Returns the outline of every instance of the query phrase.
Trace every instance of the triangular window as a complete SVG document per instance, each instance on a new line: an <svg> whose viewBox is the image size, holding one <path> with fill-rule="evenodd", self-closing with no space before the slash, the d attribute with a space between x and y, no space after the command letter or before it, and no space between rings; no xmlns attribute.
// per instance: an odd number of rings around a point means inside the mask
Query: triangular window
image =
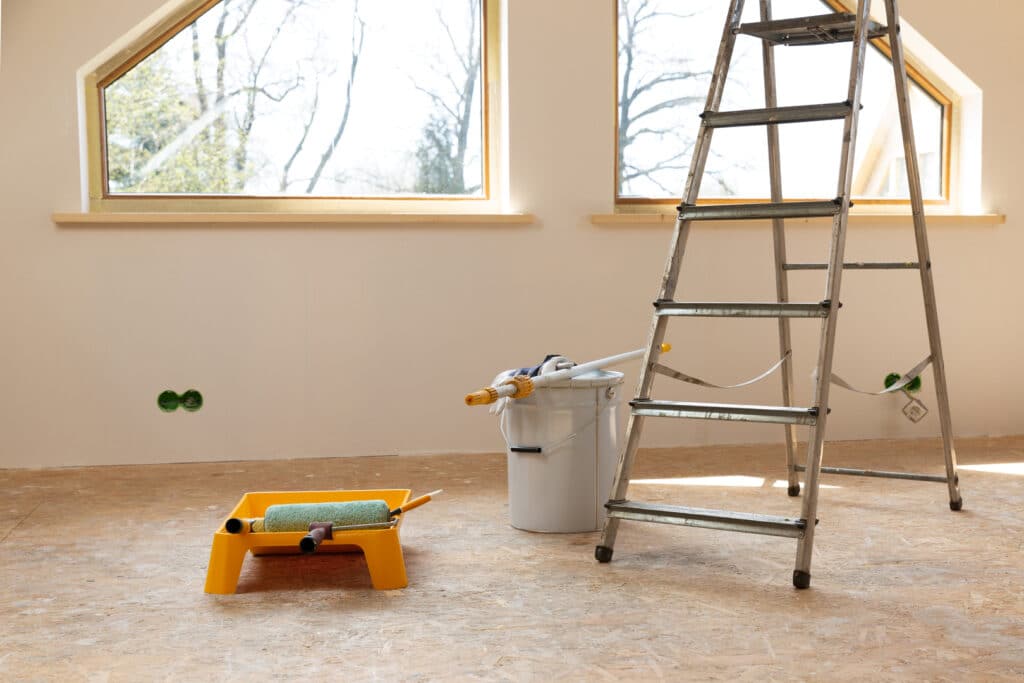
<svg viewBox="0 0 1024 683"><path fill-rule="evenodd" d="M411 197L488 197L488 162L485 4L478 0L337 0L223 0L205 3L96 82L101 109L102 197L130 197L142 195L201 196L394 198Z"/></svg>

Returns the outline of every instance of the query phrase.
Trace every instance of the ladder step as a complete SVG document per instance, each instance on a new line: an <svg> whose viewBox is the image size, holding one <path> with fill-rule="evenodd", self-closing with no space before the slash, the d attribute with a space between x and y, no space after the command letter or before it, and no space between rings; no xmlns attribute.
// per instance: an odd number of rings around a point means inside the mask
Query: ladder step
<svg viewBox="0 0 1024 683"><path fill-rule="evenodd" d="M701 116L706 125L715 128L771 124L806 122L841 119L849 115L852 109L848 102L780 107L720 112L705 111Z"/></svg>
<svg viewBox="0 0 1024 683"><path fill-rule="evenodd" d="M841 209L841 199L837 199L827 201L792 202L778 203L696 205L683 203L678 206L680 220L726 220L825 217L835 216Z"/></svg>
<svg viewBox="0 0 1024 683"><path fill-rule="evenodd" d="M869 470L848 468L828 467L820 467L821 473L869 477L924 481L946 483L948 480L945 475L935 475L901 472ZM802 465L794 465L796 471L806 471L806 467Z"/></svg>
<svg viewBox="0 0 1024 683"><path fill-rule="evenodd" d="M843 265L844 270L855 270L859 269L868 270L888 270L909 269L918 270L920 266L919 262L844 262ZM829 264L825 263L787 263L783 265L783 269L791 271L804 270L827 270Z"/></svg>
<svg viewBox="0 0 1024 683"><path fill-rule="evenodd" d="M805 425L815 425L819 409L815 407L808 408L794 407L682 402L645 399L637 399L630 402L633 415L657 417L674 417L694 419L722 420Z"/></svg>
<svg viewBox="0 0 1024 683"><path fill-rule="evenodd" d="M852 41L855 32L856 16L851 13L830 13L830 14L742 24L733 31L759 38L773 44L780 44L794 46ZM886 27L874 21L868 21L868 38L876 38L884 36L887 31Z"/></svg>
<svg viewBox="0 0 1024 683"><path fill-rule="evenodd" d="M773 318L821 318L828 317L831 303L827 301L809 303L711 302L681 302L660 300L654 303L657 316L712 317Z"/></svg>
<svg viewBox="0 0 1024 683"><path fill-rule="evenodd" d="M621 519L671 524L712 529L797 538L803 537L806 524L804 520L779 516L685 507L679 506L626 501L614 501L606 504L609 516Z"/></svg>

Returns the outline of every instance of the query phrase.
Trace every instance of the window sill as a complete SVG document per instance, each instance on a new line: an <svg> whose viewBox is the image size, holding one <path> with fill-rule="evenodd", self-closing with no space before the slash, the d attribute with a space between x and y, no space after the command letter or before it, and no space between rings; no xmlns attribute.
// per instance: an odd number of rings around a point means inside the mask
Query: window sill
<svg viewBox="0 0 1024 683"><path fill-rule="evenodd" d="M532 214L524 213L398 213L258 212L68 212L64 213L54 212L51 218L56 225L72 227L115 225L159 225L226 224L242 225L249 224L278 224L360 225L373 224L381 225L436 224L500 224L523 225L531 224L536 220Z"/></svg>
<svg viewBox="0 0 1024 683"><path fill-rule="evenodd" d="M662 212L595 214L590 215L591 224L602 226L657 225L674 225L676 221L676 212ZM956 226L987 225L1000 225L1006 223L1006 215L997 213L969 214L925 213L927 225ZM863 212L850 212L849 223L856 226L878 226L912 224L911 213L887 212L883 213ZM826 225L831 223L832 218L790 218L785 220L787 224L807 224ZM746 223L746 221L735 220L731 221L716 221L717 223L734 224Z"/></svg>

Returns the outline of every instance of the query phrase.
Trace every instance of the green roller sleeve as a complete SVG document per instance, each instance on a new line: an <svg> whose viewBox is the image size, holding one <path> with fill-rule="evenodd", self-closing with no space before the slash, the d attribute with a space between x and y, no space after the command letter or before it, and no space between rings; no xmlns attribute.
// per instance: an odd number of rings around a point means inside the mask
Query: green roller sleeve
<svg viewBox="0 0 1024 683"><path fill-rule="evenodd" d="M264 527L267 532L284 532L307 531L311 523L316 522L330 523L336 526L344 526L370 524L387 524L391 518L390 509L384 500L368 500L331 503L295 504L273 505L267 508L264 518Z"/></svg>

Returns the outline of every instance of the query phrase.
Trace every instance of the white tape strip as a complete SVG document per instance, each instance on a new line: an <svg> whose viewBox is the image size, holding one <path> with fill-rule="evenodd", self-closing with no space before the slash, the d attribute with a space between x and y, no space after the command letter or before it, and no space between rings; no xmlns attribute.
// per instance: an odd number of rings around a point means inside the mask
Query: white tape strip
<svg viewBox="0 0 1024 683"><path fill-rule="evenodd" d="M655 372L664 375L689 383L710 388L725 389L732 389L747 386L766 378L782 366L792 352L788 351L783 357L766 371L756 377L741 383L732 385L720 385L709 382L702 379L690 376L661 364L656 364L651 368Z"/></svg>
<svg viewBox="0 0 1024 683"><path fill-rule="evenodd" d="M930 363L932 359L930 354L913 368L905 373L897 382L881 391L875 392L866 391L855 388L833 372L831 378L833 384L854 392L866 395L878 396L896 392L902 390L921 374Z"/></svg>

